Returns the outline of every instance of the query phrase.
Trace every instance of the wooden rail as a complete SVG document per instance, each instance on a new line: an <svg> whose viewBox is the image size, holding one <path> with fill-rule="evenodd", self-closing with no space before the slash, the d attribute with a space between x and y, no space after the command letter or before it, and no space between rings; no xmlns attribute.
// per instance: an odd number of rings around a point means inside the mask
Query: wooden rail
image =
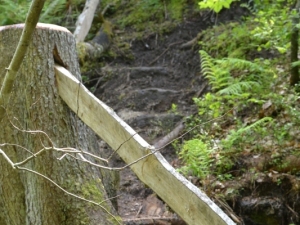
<svg viewBox="0 0 300 225"><path fill-rule="evenodd" d="M143 182L155 192L185 221L190 225L234 225L235 223L204 193L178 173L164 158L159 152L155 152L154 147L150 145L142 138L109 107L97 98L86 88L67 70L60 66L56 65L55 70L58 90L61 97L66 103L81 119L85 123L114 150L118 150L117 152L124 161L129 164L150 153L154 153L132 165L131 168L139 178Z"/></svg>

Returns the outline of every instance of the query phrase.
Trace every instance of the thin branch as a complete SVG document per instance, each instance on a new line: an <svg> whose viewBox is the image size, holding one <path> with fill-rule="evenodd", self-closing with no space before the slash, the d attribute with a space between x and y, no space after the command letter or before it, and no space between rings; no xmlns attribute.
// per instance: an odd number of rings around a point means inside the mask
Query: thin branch
<svg viewBox="0 0 300 225"><path fill-rule="evenodd" d="M100 168L111 170L115 170L119 171L131 166L136 163L158 152L175 141L180 139L198 127L211 122L218 120L222 118L232 111L232 109L231 109L221 116L217 118L212 119L208 121L195 126L184 133L178 137L172 140L158 148L154 148L154 150L148 149L151 152L128 164L122 167L107 167L90 162L92 161L80 159L73 156L75 159L83 161ZM113 154L120 149L122 145L129 141L135 134L133 134L133 135L120 145L113 153Z"/></svg>
<svg viewBox="0 0 300 225"><path fill-rule="evenodd" d="M0 149L0 154L4 155L3 156L12 167L14 169L15 169L15 165L14 164L2 149Z"/></svg>
<svg viewBox="0 0 300 225"><path fill-rule="evenodd" d="M43 178L50 182L58 188L67 194L81 200L95 205L98 206L111 216L117 223L121 225L121 224L118 219L103 206L101 204L105 202L111 200L109 199L104 200L99 203L96 202L91 200L86 199L70 192L69 192L63 188L51 179L44 175L38 172L24 167L16 166L15 168L19 169L20 170L24 170L32 173L42 177ZM1 154L1 150L0 152Z"/></svg>
<svg viewBox="0 0 300 225"><path fill-rule="evenodd" d="M36 157L45 151L48 150L53 149L51 148L44 148L40 150L36 153L35 153L31 156L30 156L24 160L20 162L14 164L15 166L19 166L24 164L31 160L32 159Z"/></svg>
<svg viewBox="0 0 300 225"><path fill-rule="evenodd" d="M33 155L35 154L28 149L22 146L17 144L3 143L4 144L0 144L1 148L3 146L12 146L20 148L24 150L30 154Z"/></svg>
<svg viewBox="0 0 300 225"><path fill-rule="evenodd" d="M88 160L81 155L87 153L73 148L54 148L56 147L45 148L45 147L33 155L29 157L23 161L18 163L13 163L12 161L1 148L0 150L0 154L2 154L5 160L10 164L13 169L17 169L27 171L42 177L53 184L58 188L67 194L71 196L81 200L98 206L108 214L119 224L121 224L115 216L111 213L103 206L101 205L102 203L110 200L111 198L98 203L94 201L86 199L77 195L67 191L55 182L46 176L36 171L19 166L27 162L38 155L47 150L55 150L59 152L65 152L61 159L68 155L76 159L81 161L86 162L94 166L99 167L110 170L121 170L134 164L159 151L174 141L170 141L170 142L159 148L155 149L149 149L151 152L123 167L117 168L112 168L99 165ZM230 112L231 110L220 117L213 119L201 124L194 127L190 129L186 132L175 139L176 140L184 136L201 125L220 119ZM117 148L115 152L118 150L136 134L134 134L124 142ZM29 131L30 134L43 133L45 132L35 131ZM77 153L82 157L78 158L69 153ZM94 157L93 154L88 153L88 155ZM48 135L45 137L49 138L51 143L52 142ZM22 130L26 133L27 131Z"/></svg>
<svg viewBox="0 0 300 225"><path fill-rule="evenodd" d="M218 120L224 117L233 110L231 109L221 116L217 118L215 118L200 124L196 126L195 126L184 133L178 137L173 139L173 140L165 144L159 148L156 148L153 150L152 151L149 149L151 152L130 163L123 167L115 168L111 168L111 170L120 170L125 169L125 168L130 166L146 158L149 156L154 154L158 152L175 141L180 139L198 127L208 123L210 123L214 121ZM124 144L123 142L118 149ZM132 137L128 138L131 139Z"/></svg>
<svg viewBox="0 0 300 225"><path fill-rule="evenodd" d="M112 199L112 198L109 198L104 200L99 203L96 202L91 200L86 199L70 192L69 192L63 188L55 182L46 176L38 172L24 167L20 167L18 163L14 164L11 160L1 148L0 150L0 154L2 154L4 158L11 166L14 169L24 170L40 176L50 182L58 188L67 194L71 196L86 202L91 203L97 206L98 206L112 217L113 217L116 222L121 225L121 224L115 216L111 213L103 206L101 204ZM118 197L119 196L115 196L114 198ZM42 151L41 149L40 153Z"/></svg>
<svg viewBox="0 0 300 225"><path fill-rule="evenodd" d="M109 161L116 152L117 154L117 150L118 152L119 150L122 146L133 138L137 133L133 133L135 134L131 135L131 137L130 137L122 143L121 143L117 149L113 151L113 153L109 156L107 160Z"/></svg>
<svg viewBox="0 0 300 225"><path fill-rule="evenodd" d="M21 132L33 134L43 134L47 138L51 145L51 147L54 147L54 145L51 139L46 132L45 132L41 130L24 130L19 128L10 121L10 122L14 128ZM44 144L41 141L42 145Z"/></svg>
<svg viewBox="0 0 300 225"><path fill-rule="evenodd" d="M38 23L39 17L43 7L46 0L33 0L31 5L25 22L25 26L22 33L21 38L19 42L16 50L12 60L6 72L2 86L0 92L0 105L5 107L9 101L9 97L12 90L13 84L17 73L21 65L31 40L32 35L37 23ZM1 106L0 109L0 121L4 118L5 111Z"/></svg>

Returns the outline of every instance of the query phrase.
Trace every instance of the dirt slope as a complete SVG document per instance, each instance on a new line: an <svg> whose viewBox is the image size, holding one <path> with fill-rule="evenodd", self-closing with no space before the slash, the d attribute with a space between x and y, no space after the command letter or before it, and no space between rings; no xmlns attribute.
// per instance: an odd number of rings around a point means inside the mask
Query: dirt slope
<svg viewBox="0 0 300 225"><path fill-rule="evenodd" d="M222 12L218 17L210 12L201 14L193 11L185 16L183 20L171 29L164 33L156 32L145 32L142 38L135 37L131 26L124 29L115 26L115 36L111 49L118 54L113 57L109 54L102 57L97 65L82 74L90 79L86 84L93 90L96 96L111 107L150 144L154 144L161 138L172 130L183 118L196 112L192 97L199 97L209 88L201 75L200 68L199 48L197 43L184 48L182 46L196 37L198 33L214 24L240 18L246 12L234 5L232 10ZM117 201L119 214L123 217L125 224L186 224L175 215L149 188L145 187L129 169L120 171L120 186ZM171 145L161 151L165 157L174 167L179 166L175 151ZM117 167L125 165L117 156L111 164ZM117 43L123 38L124 44ZM128 46L125 51L123 46Z"/></svg>

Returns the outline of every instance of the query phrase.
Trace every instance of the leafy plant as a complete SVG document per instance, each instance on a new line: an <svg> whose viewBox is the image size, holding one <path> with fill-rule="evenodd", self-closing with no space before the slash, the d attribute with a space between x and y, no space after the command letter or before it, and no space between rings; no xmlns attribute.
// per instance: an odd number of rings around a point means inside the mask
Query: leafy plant
<svg viewBox="0 0 300 225"><path fill-rule="evenodd" d="M266 123L270 123L273 119L270 117L265 117L259 120L258 120L252 124L247 126L243 126L241 127L237 130L231 130L229 135L224 139L222 141L222 146L224 149L232 151L237 143L242 143L244 148L246 144L246 143L250 143L254 141L258 143L258 141L263 139L266 135L268 135L266 128Z"/></svg>
<svg viewBox="0 0 300 225"><path fill-rule="evenodd" d="M11 1L13 0L1 0L0 3L0 11L2 12L0 15L0 24L1 26L5 25L9 25L17 23L21 23L25 21L27 13L28 10L31 3L31 1L25 0Z"/></svg>
<svg viewBox="0 0 300 225"><path fill-rule="evenodd" d="M185 174L187 174L190 172L194 175L200 178L204 178L208 175L209 171L209 168L212 160L211 153L212 152L205 143L198 139L191 139L193 140L186 141L183 146L182 150L179 153L179 157L185 162L185 166L184 166L179 170Z"/></svg>
<svg viewBox="0 0 300 225"><path fill-rule="evenodd" d="M170 108L169 112L174 114L176 115L179 114L178 109L178 105L174 103L171 104L171 110Z"/></svg>
<svg viewBox="0 0 300 225"><path fill-rule="evenodd" d="M130 4L125 11L126 11L127 16L122 15L118 22L122 27L131 26L137 31L152 30L152 28L156 32L165 29L163 23L167 20L172 20L177 21L182 19L183 12L186 5L186 0L172 0L168 1L154 0L134 0L129 3ZM147 26L145 26L145 22L147 22ZM169 28L170 24L167 25Z"/></svg>
<svg viewBox="0 0 300 225"><path fill-rule="evenodd" d="M259 62L251 62L246 60L234 58L226 58L219 60L213 58L204 51L200 49L202 74L207 78L212 90L215 93L207 93L202 99L194 98L194 102L199 106L199 115L208 115L207 119L210 117L215 118L229 111L234 107L236 111L243 109L248 103L262 104L264 102L263 97L268 92L271 81L274 77L272 70L266 69L264 65Z"/></svg>
<svg viewBox="0 0 300 225"><path fill-rule="evenodd" d="M46 1L40 19L41 22L48 23L53 23L62 25L64 19L71 17L76 20L80 12L75 10L70 11L70 15L66 15L67 8L77 8L77 6L85 2L84 0L67 1L63 0L57 0L53 1ZM0 13L0 26L5 25L9 25L19 23L24 23L28 9L31 3L31 0L18 0L14 1L10 0L0 0L0 11L5 13Z"/></svg>
<svg viewBox="0 0 300 225"><path fill-rule="evenodd" d="M207 8L212 10L217 13L218 13L224 8L230 8L231 3L235 1L236 0L204 0L198 3L200 8L201 9L205 9Z"/></svg>

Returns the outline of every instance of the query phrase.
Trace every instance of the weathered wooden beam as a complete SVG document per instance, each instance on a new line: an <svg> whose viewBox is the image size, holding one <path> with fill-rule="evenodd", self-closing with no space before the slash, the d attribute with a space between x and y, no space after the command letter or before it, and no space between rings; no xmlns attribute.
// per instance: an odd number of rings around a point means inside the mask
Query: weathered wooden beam
<svg viewBox="0 0 300 225"><path fill-rule="evenodd" d="M55 66L55 70L58 90L61 97L72 110L108 144L114 149L127 164L131 163L150 153L155 151L154 147L150 145L142 138L128 125L120 118L116 114L113 110L97 98L90 92L67 70L60 66ZM231 225L235 224L223 211L200 190L177 172L164 158L159 152L155 153L140 161L132 165L131 168L141 180L162 198L180 217L190 225Z"/></svg>

